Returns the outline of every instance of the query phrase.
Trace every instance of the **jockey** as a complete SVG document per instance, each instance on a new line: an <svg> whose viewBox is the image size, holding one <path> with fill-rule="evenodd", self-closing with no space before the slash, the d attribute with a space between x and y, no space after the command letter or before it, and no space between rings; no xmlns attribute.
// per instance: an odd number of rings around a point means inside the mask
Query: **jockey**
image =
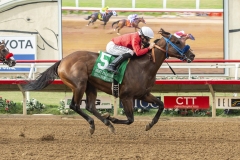
<svg viewBox="0 0 240 160"><path fill-rule="evenodd" d="M174 35L175 36L178 38L185 38L187 40L188 39L195 40L194 36L191 34L186 34L183 30L181 31L175 32Z"/></svg>
<svg viewBox="0 0 240 160"><path fill-rule="evenodd" d="M126 34L113 38L107 45L105 50L113 55L117 55L118 57L111 62L112 63L107 66L106 70L113 72L116 72L116 67L120 64L127 59L132 57L135 53L138 56L145 55L150 50L154 47L155 43L151 43L150 46L149 43L150 39L154 38L154 33L152 29L144 26L138 32ZM142 44L144 46L148 46L148 47L141 48Z"/></svg>
<svg viewBox="0 0 240 160"><path fill-rule="evenodd" d="M106 16L106 12L107 14L108 12L109 7L107 6L101 9L100 10L100 14L101 12L102 16Z"/></svg>
<svg viewBox="0 0 240 160"><path fill-rule="evenodd" d="M132 14L128 16L128 20L130 21L131 25L137 17L139 15L135 14Z"/></svg>

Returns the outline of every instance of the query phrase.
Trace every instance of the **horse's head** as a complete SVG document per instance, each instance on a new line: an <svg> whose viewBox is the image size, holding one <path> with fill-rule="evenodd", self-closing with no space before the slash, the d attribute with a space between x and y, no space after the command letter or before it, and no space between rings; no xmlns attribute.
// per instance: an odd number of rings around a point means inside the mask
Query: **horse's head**
<svg viewBox="0 0 240 160"><path fill-rule="evenodd" d="M118 16L116 11L112 10L113 11L109 11L108 14L112 16L113 15L114 16Z"/></svg>
<svg viewBox="0 0 240 160"><path fill-rule="evenodd" d="M139 22L141 22L145 24L146 24L146 23L143 17L139 18L138 17Z"/></svg>
<svg viewBox="0 0 240 160"><path fill-rule="evenodd" d="M156 45L157 45L156 47L160 49L165 51L166 53L166 58L171 57L175 57L183 61L187 61L189 63L193 61L195 56L195 55L192 50L191 50L189 45L185 45L185 42L187 41L182 41L182 40L178 38L173 35L172 35L168 32L167 32L162 29L157 33L160 33L163 37L161 38L165 39L160 41L155 41Z"/></svg>
<svg viewBox="0 0 240 160"><path fill-rule="evenodd" d="M6 48L5 43L3 40L1 43L0 41L0 61L4 62L3 63L3 64L7 64L10 68L11 67L15 66L16 62L13 57L13 54L9 52L8 48Z"/></svg>

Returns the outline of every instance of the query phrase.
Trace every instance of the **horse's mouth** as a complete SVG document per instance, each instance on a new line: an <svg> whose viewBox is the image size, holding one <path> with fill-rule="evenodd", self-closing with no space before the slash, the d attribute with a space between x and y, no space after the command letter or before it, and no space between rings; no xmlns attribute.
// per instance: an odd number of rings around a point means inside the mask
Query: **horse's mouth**
<svg viewBox="0 0 240 160"><path fill-rule="evenodd" d="M187 59L187 63L191 63L193 61L191 59Z"/></svg>
<svg viewBox="0 0 240 160"><path fill-rule="evenodd" d="M2 63L8 65L10 67L12 67L16 65L16 61L12 59L8 59L10 60L6 60Z"/></svg>
<svg viewBox="0 0 240 160"><path fill-rule="evenodd" d="M185 55L184 59L183 57L184 61L187 61L185 62L190 63L194 60L195 56L196 55L190 55L189 57Z"/></svg>

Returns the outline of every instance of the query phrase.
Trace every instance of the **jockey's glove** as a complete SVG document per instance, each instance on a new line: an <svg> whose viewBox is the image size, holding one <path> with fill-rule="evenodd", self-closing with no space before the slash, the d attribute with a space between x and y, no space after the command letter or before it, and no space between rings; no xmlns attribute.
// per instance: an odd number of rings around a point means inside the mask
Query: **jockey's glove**
<svg viewBox="0 0 240 160"><path fill-rule="evenodd" d="M155 45L155 43L150 43L149 49L152 49Z"/></svg>

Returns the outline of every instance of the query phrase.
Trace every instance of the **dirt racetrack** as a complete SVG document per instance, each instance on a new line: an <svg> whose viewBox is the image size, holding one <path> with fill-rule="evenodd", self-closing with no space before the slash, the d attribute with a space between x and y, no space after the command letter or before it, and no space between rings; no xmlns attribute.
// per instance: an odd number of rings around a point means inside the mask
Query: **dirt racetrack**
<svg viewBox="0 0 240 160"><path fill-rule="evenodd" d="M196 41L188 40L187 42L191 47L196 55L196 59L223 59L224 55L223 50L223 17L199 17L195 16L187 17L151 17L143 16L147 24L140 23L139 25L140 27L145 25L151 27L155 34L154 40L161 37L157 32L162 28L166 31L173 33L180 30L184 30L186 33L190 33L195 36ZM87 16L66 15L62 17L62 25L63 53L63 57L75 51L80 50L84 50L97 52L101 50L105 51L106 44L110 41L113 37L118 36L111 26L113 22L127 17L120 16L111 18L103 30L102 22L98 20L92 25L86 26L89 22L83 18ZM224 71L221 69L193 69L191 73L221 73ZM134 32L134 28L125 27L119 32L122 34ZM175 69L177 73L186 73L188 72L187 68L186 70L181 69L181 71ZM171 73L171 71L162 69L158 72L163 73Z"/></svg>
<svg viewBox="0 0 240 160"><path fill-rule="evenodd" d="M5 160L33 160L37 159L42 160L129 160L218 160L240 160L240 122L239 118L178 118L160 119L158 123L149 131L144 131L145 125L151 121L149 117L141 118L137 117L134 123L129 126L125 125L114 125L116 130L115 134L110 133L105 125L98 120L95 120L96 128L95 132L91 137L89 131L89 126L83 118L77 116L77 118L63 118L56 116L30 116L25 116L21 117L17 116L0 116L0 136L0 159ZM126 117L119 117L122 119Z"/></svg>

